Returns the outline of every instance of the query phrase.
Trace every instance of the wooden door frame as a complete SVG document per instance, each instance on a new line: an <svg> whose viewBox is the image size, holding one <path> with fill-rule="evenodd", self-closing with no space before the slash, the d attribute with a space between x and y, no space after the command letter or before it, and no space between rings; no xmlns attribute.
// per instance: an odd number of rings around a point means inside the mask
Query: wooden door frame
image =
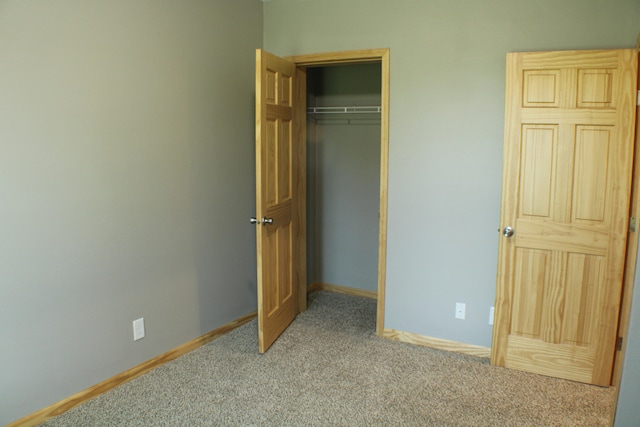
<svg viewBox="0 0 640 427"><path fill-rule="evenodd" d="M320 66L341 65L363 63L380 63L382 71L381 82L381 104L380 173L379 241L378 256L377 312L376 321L376 334L382 336L384 328L385 295L386 283L387 231L388 197L389 108L390 86L389 82L390 62L390 48L372 49L288 56L283 58L296 64L297 70L296 78L295 99L297 101L296 114L300 121L297 137L300 146L297 171L299 175L297 179L303 183L299 196L301 205L306 202L306 68L310 66ZM306 309L307 284L306 275L306 249L303 260L298 260L305 265L298 267L303 274L300 283L300 294L299 306L301 311ZM300 248L306 248L306 224L303 224L299 237L302 241ZM303 209L306 213L306 206L299 206Z"/></svg>
<svg viewBox="0 0 640 427"><path fill-rule="evenodd" d="M626 350L626 344L629 326L631 306L635 279L640 227L638 227L635 232L629 230L627 239L625 264L622 293L618 326L618 338L622 340L622 344L616 352L614 358L614 363L612 373L611 385L615 387L619 387L622 376L622 367ZM632 178L629 217L640 218L640 126L639 122L640 114L640 106L636 105L634 155L632 170ZM638 81L637 91L640 90L640 57L639 62L637 81ZM640 55L640 34L638 40L638 50ZM617 392L615 401L617 402Z"/></svg>
<svg viewBox="0 0 640 427"><path fill-rule="evenodd" d="M611 425L614 424L619 394L619 388L622 377L623 362L625 357L630 318L631 306L634 289L638 253L639 233L640 229L638 227L635 232L629 232L627 242L627 248L623 284L621 305L620 309L618 331L618 338L622 339L622 343L614 357L614 362L611 385L617 389L615 394L614 403L614 409L611 420ZM640 218L640 125L639 121L640 115L640 106L636 105L636 127L634 153L633 172L629 217ZM639 57L638 89L640 92L640 59ZM640 33L638 39L638 50L640 55Z"/></svg>

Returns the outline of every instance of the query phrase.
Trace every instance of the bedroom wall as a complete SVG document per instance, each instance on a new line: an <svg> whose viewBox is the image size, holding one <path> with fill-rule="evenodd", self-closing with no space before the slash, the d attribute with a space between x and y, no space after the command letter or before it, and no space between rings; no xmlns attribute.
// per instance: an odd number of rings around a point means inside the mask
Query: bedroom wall
<svg viewBox="0 0 640 427"><path fill-rule="evenodd" d="M512 51L634 47L639 30L640 4L637 0L515 0L404 0L391 2L384 0L325 0L321 2L294 0L272 0L264 4L264 47L275 54L285 55L390 47L390 130L388 247L385 327L422 335L490 347L492 327L488 324L489 310L494 302L501 186L504 105L505 53ZM454 319L455 302L467 303L467 320Z"/></svg>
<svg viewBox="0 0 640 427"><path fill-rule="evenodd" d="M255 210L254 133L254 50L262 44L262 3L256 0L178 1L131 0L85 1L7 0L0 2L0 284L0 425L30 414L255 310L255 230L247 222ZM135 343L132 339L132 320L145 317L147 337Z"/></svg>
<svg viewBox="0 0 640 427"><path fill-rule="evenodd" d="M308 135L307 166L308 184L307 198L308 206L308 283L320 282L377 292L380 168L380 125L379 114L354 115L336 114L315 115L309 114L307 122ZM380 105L381 81L381 69L379 64L361 64L350 66L308 68L308 106L365 106Z"/></svg>

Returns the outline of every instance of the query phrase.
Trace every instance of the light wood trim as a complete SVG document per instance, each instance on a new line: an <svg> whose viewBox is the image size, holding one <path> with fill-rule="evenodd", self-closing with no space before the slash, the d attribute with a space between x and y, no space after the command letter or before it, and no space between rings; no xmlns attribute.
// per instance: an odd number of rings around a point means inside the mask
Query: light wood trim
<svg viewBox="0 0 640 427"><path fill-rule="evenodd" d="M633 152L635 140L635 114L637 107L634 102L637 94L638 58L637 51L630 49L618 50L620 59L620 77L627 83L619 88L618 101L621 113L617 123L618 129L618 140L620 144L624 144ZM618 279L622 282L617 294L609 292L605 298L608 307L615 307L621 310L621 301L624 291L624 275L629 258L625 258L626 247L619 248L613 249L609 255L612 259L620 259L623 264L623 272L617 272ZM601 362L596 365L599 369L594 374L594 378L600 378L608 384L611 384L612 374L612 366L615 362L616 352L605 351L605 347L601 346L596 354L596 360ZM599 326L601 336L615 337L620 328L620 311L614 314L609 311L601 317ZM624 236L624 230L628 230L631 200L624 211L617 205L612 206L611 217L621 219L616 223L611 225L621 231L620 237L627 237L628 242L630 235ZM630 163L627 170L631 173L631 177L620 184L620 188L616 188L613 192L628 197L632 194L633 166L632 159L628 159ZM627 153L623 153L619 158L621 168L623 164ZM605 364L609 364L608 369L604 369ZM627 80L626 76L632 77Z"/></svg>
<svg viewBox="0 0 640 427"><path fill-rule="evenodd" d="M390 49L385 48L301 55L286 56L285 59L294 62L298 68L312 66L333 65L368 62L373 63L381 63L381 141L380 186L379 229L378 276L376 335L382 336L384 328L385 296L386 284L387 236L388 201L389 118L390 96Z"/></svg>
<svg viewBox="0 0 640 427"><path fill-rule="evenodd" d="M382 335L385 338L393 340L422 346L474 356L485 358L489 358L491 353L491 348L487 347L430 337L412 333L400 331L388 328L385 328Z"/></svg>
<svg viewBox="0 0 640 427"><path fill-rule="evenodd" d="M388 182L389 160L389 127L390 93L390 50L385 48L382 58L381 66L382 70L381 101L382 112L381 119L380 195L379 222L379 243L378 266L378 294L376 329L376 334L379 336L383 335L385 312L386 278L387 256L387 234L388 212Z"/></svg>
<svg viewBox="0 0 640 427"><path fill-rule="evenodd" d="M621 351L616 351L614 362L614 366L611 383L616 389L614 401L614 412L611 421L611 425L613 426L619 393L628 335L630 316L632 297L634 289L634 283L636 272L636 266L638 251L639 229L635 232L630 232L628 237L626 258L620 315L618 336L623 339ZM640 125L638 119L640 115L640 107L636 107L636 129L633 174L630 215L640 219ZM640 49L640 33L638 39L638 46ZM638 81L638 87L640 87L640 75Z"/></svg>
<svg viewBox="0 0 640 427"><path fill-rule="evenodd" d="M314 54L294 55L284 58L295 63L299 66L314 66L359 63L364 62L380 62L385 55L388 57L389 51L389 48L371 49L347 51L319 53Z"/></svg>
<svg viewBox="0 0 640 427"><path fill-rule="evenodd" d="M294 141L297 145L296 171L293 178L297 180L295 200L297 220L300 229L296 231L298 254L294 255L295 268L297 273L298 289L298 312L306 311L307 307L307 211L307 151L306 137L307 133L306 122L306 79L306 68L296 66L296 70L294 94L294 109L293 109L295 128Z"/></svg>
<svg viewBox="0 0 640 427"><path fill-rule="evenodd" d="M60 401L55 403L7 425L7 427L21 427L34 426L63 413L84 402L136 378L205 344L249 322L257 316L257 312L253 312L230 322L212 331L134 367Z"/></svg>
<svg viewBox="0 0 640 427"><path fill-rule="evenodd" d="M263 85L263 78L262 73L264 57L262 49L256 49L256 56L255 63L256 67L255 76L255 156L256 190L256 218L262 218L267 215L263 210L263 192L261 186L263 170L261 150L263 149L262 138L265 132L266 122L266 108L261 107L264 101L266 89ZM257 295L258 315L262 315L263 298L261 290L263 273L263 264L262 260L263 246L263 240L261 236L261 227L256 227L256 259L257 281ZM263 341L260 324L258 330L259 343Z"/></svg>
<svg viewBox="0 0 640 427"><path fill-rule="evenodd" d="M319 282L316 282L308 287L308 292L321 291L328 291L345 294L353 296L363 297L373 299L377 299L377 293L373 291L366 290L338 285Z"/></svg>
<svg viewBox="0 0 640 427"><path fill-rule="evenodd" d="M627 243L627 248L624 285L622 298L618 336L623 338L623 343L621 351L616 352L614 370L612 378L612 386L619 386L621 378L622 367L626 345L626 341L628 330L631 306L632 295L634 286L636 263L638 248L638 231L629 233ZM632 184L630 216L640 217L639 193L640 187L640 143L640 127L638 124L638 115L640 115L640 107L636 107L636 132L634 162L634 175Z"/></svg>
<svg viewBox="0 0 640 427"><path fill-rule="evenodd" d="M514 274L510 264L504 261L508 252L513 257L514 246L511 244L511 240L506 240L498 233L499 244L498 249L497 283L496 290L492 345L491 364L495 366L504 366L505 362L509 320L511 315L511 309L510 302L512 298L510 287L503 284ZM508 52L506 60L505 116L504 129L504 138L506 142L517 138L515 127L510 125L519 114L519 105L513 99L521 99L521 92L517 89L518 85L510 71L516 69L519 56ZM502 175L502 190L499 232L506 224L501 223L509 218L513 218L514 202L511 197L515 192L515 185L509 177L511 173L507 168L503 168ZM505 144L503 151L503 165L509 164L519 168L518 153L514 148L513 144Z"/></svg>

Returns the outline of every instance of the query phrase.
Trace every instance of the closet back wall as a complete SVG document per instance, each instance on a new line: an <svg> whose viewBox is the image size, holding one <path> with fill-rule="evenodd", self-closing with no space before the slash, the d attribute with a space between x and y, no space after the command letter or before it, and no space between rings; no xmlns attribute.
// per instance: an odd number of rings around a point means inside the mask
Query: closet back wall
<svg viewBox="0 0 640 427"><path fill-rule="evenodd" d="M310 284L319 282L373 291L377 289L378 230L380 156L380 114L308 114L308 280ZM308 69L308 106L380 106L381 78L380 64L359 64L355 65L314 68Z"/></svg>

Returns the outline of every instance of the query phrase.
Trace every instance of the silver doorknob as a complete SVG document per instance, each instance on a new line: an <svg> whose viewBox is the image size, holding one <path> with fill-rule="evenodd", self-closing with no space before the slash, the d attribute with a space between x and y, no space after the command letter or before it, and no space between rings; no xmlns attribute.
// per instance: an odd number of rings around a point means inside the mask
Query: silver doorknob
<svg viewBox="0 0 640 427"><path fill-rule="evenodd" d="M256 224L258 225L262 222L254 217L252 217L250 218L250 223L252 224Z"/></svg>
<svg viewBox="0 0 640 427"><path fill-rule="evenodd" d="M273 218L267 218L266 216L262 218L262 223L265 227L268 224L273 224Z"/></svg>
<svg viewBox="0 0 640 427"><path fill-rule="evenodd" d="M509 237L513 236L514 232L514 229L510 226L506 226L503 231L503 236L505 237Z"/></svg>

